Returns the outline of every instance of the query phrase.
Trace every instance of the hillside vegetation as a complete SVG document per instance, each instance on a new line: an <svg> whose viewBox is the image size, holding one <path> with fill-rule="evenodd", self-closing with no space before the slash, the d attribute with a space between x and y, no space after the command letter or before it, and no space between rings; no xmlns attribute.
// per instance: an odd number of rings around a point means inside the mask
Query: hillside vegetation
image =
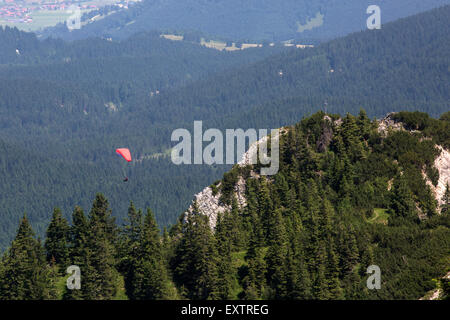
<svg viewBox="0 0 450 320"><path fill-rule="evenodd" d="M293 39L332 39L349 33L366 29L366 21L369 16L366 11L369 6L374 4L379 5L382 11L382 22L384 23L438 7L449 3L449 0L429 0L425 1L415 0L379 0L375 2L367 0L349 0L345 1L323 0L310 1L306 0L282 0L277 2L269 0L248 0L244 1L234 0L145 0L135 5L131 6L129 10L122 10L106 16L112 10L104 9L87 14L85 21L97 14L104 15L104 18L86 25L79 30L68 31L67 27L63 24L47 29L42 32L43 37L59 37L69 40L83 39L90 37L111 37L115 39L123 39L137 32L153 30L173 31L195 37L201 34L228 40L262 40L279 41Z"/></svg>
<svg viewBox="0 0 450 320"><path fill-rule="evenodd" d="M342 117L319 112L286 129L280 141L280 171L274 176L259 176L260 165L234 167L218 184L222 202L231 204L231 210L219 215L214 229L210 228L208 217L202 214L199 203L194 203L194 213L182 215L169 232L160 233L150 208L145 214L130 203L127 223L120 228L116 225L107 200L103 195L97 194L87 217L79 207L74 208L70 226L59 210L55 208L44 245L35 239L27 218L22 218L16 237L0 263L0 299L61 299L58 287L67 266L73 264L80 266L83 279L81 290L63 290L63 299L110 299L123 295L122 280L126 296L131 299L332 299L418 299L436 287L433 279L440 278L450 270L450 188L448 184L441 208L437 208L437 202L422 175L423 169L433 182L436 178L432 160L439 154L435 143L450 144L447 134L450 128L447 113L439 121L424 114L400 113L399 117L409 119L409 125L416 125L425 121L431 124L427 130L379 130L378 122L369 120L362 110L358 116L347 115ZM378 265L382 271L381 290L369 290L366 285L368 265ZM234 192L223 192L232 189L239 177L244 177L246 206L238 205ZM378 220L381 210L388 221Z"/></svg>
<svg viewBox="0 0 450 320"><path fill-rule="evenodd" d="M286 49L281 52L267 48L250 49L239 52L220 52L191 44L160 39L158 33L143 33L119 42L96 39L89 39L70 43L51 39L40 42L32 35L8 28L0 32L2 38L0 76L0 136L9 152L2 153L0 172L4 178L2 189L10 192L0 193L0 207L8 213L0 217L6 231L1 245L4 249L14 236L14 226L25 211L38 236L43 236L54 205L59 206L67 219L73 207L78 204L87 209L95 192L102 192L109 200L115 216L121 223L125 217L129 201L133 200L138 208L151 207L159 224L163 226L175 222L177 216L188 206L193 195L222 176L229 168L225 166L174 166L168 157L155 157L166 152L174 145L170 140L171 132L177 128L191 129L193 120L203 120L204 128L274 128L292 124L293 120L323 109L331 113L358 112L362 106L370 118L384 116L387 112L405 110L422 110L436 118L449 109L449 47L448 21L450 17L450 5L436 10L384 25L382 29L362 32L329 42L312 49ZM132 150L134 159L143 160L130 165L124 173L114 149L127 146ZM28 157L38 160L27 168L25 164ZM125 173L131 178L128 184L121 183ZM8 181L21 181L15 185ZM15 53L19 44L20 54Z"/></svg>

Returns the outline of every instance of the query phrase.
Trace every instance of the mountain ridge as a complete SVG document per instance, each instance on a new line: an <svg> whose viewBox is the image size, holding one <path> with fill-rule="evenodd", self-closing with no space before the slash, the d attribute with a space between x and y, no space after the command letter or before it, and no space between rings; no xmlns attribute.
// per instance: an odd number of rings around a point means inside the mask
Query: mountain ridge
<svg viewBox="0 0 450 320"><path fill-rule="evenodd" d="M218 218L218 216L232 210L231 204L222 203L222 194L220 190L223 180L219 180L212 185L204 188L200 193L195 194L192 203L184 214L183 220L187 220L187 215L192 214L202 214L208 217L211 229L215 229ZM434 160L434 168L437 169L439 178L436 186L431 180L423 169L422 174L426 181L426 185L430 188L438 205L437 210L439 214L441 212L440 208L444 202L442 200L446 190L446 185L450 183L450 148L446 149L440 145L435 146L439 149L439 153ZM391 133L397 131L405 131L411 133L416 133L421 131L407 129L405 124L401 121L395 119L396 112L392 112L377 121L377 131L386 138ZM232 190L232 196L236 197L237 201L237 209L244 210L247 203L245 196L246 190L246 182L242 175L239 175L235 184L231 186ZM248 166L252 167L248 160L255 157L258 150L258 145L265 142L268 137L264 137L256 142L245 152L237 166L242 168ZM342 123L343 118L331 119L326 113L323 119L334 123L338 128ZM261 178L253 169L250 169L249 177L256 178ZM286 126L280 129L280 134L285 136L289 130ZM333 138L329 137L327 140Z"/></svg>
<svg viewBox="0 0 450 320"><path fill-rule="evenodd" d="M123 10L87 25L80 30L73 30L69 32L65 26L61 24L56 27L44 30L43 35L61 37L72 40L93 36L124 38L136 32L152 30L177 30L188 33L201 33L231 40L288 40L294 38L330 39L366 28L366 19L370 16L365 13L368 6L376 4L382 8L382 21L386 22L427 10L449 3L445 0L429 0L425 2L416 0L398 0L394 2L386 0L371 1L365 0L352 0L342 1L318 0L313 2L302 0L284 0L280 2L253 0L243 2L235 0L221 1L186 0L181 2L177 0L154 1L147 0L133 6L128 10Z"/></svg>

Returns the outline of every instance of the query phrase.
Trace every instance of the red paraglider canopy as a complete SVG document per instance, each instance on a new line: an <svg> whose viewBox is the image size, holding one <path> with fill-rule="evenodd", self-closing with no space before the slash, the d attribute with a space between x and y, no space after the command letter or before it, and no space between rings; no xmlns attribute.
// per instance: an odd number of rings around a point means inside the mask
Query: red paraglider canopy
<svg viewBox="0 0 450 320"><path fill-rule="evenodd" d="M120 149L116 149L116 153L122 156L126 161L131 162L132 160L131 154L129 149L125 148L118 148Z"/></svg>

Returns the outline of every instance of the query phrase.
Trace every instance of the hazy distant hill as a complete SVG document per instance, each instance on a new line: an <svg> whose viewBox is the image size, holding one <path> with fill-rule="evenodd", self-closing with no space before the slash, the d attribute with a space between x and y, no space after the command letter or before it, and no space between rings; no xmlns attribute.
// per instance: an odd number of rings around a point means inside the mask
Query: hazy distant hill
<svg viewBox="0 0 450 320"><path fill-rule="evenodd" d="M77 39L95 36L105 37L122 38L129 36L136 32L147 30L161 30L196 31L233 40L251 39L256 40L285 40L294 38L307 39L313 38L322 39L329 39L356 31L365 29L368 16L365 12L369 5L379 5L382 11L382 19L383 23L431 9L440 5L449 4L449 0L392 0L346 0L342 1L330 0L282 0L278 1L266 0L251 0L245 1L233 0L145 0L127 10L121 10L104 18L91 23L78 30L68 31L64 25L47 29L42 34L46 36L61 37L65 39Z"/></svg>
<svg viewBox="0 0 450 320"><path fill-rule="evenodd" d="M423 110L437 117L448 109L450 77L448 70L450 44L448 30L448 21L450 17L450 5L441 8L386 24L383 29L355 33L323 44L312 49L287 51L236 71L234 70L193 83L152 100L144 108L153 110L147 117L156 123L169 122L181 116L187 122L199 118L211 121L213 126L224 125L224 115L233 118L225 125L252 127L287 124L294 118L323 109L333 112L357 112L363 106L370 116L382 116L388 112L398 110ZM180 106L193 112L179 114ZM214 116L221 113L220 119Z"/></svg>

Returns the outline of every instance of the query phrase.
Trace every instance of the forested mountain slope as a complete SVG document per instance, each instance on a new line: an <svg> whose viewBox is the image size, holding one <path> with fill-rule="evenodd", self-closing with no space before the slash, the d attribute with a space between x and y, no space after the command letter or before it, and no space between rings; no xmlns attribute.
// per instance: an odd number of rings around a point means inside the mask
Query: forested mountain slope
<svg viewBox="0 0 450 320"><path fill-rule="evenodd" d="M43 35L47 36L60 37L71 40L97 36L119 38L126 38L136 32L154 30L163 30L184 32L199 31L205 34L233 40L273 40L277 41L295 38L302 39L330 39L366 28L366 21L369 16L366 11L369 6L375 4L380 6L382 13L382 22L384 23L431 9L445 4L449 4L449 0L398 0L394 1L384 0L373 1L365 0L347 0L343 1L325 0L283 0L279 1L263 0L249 0L245 1L233 0L145 0L125 10L121 10L84 26L79 30L68 30L62 23L56 27L44 30Z"/></svg>
<svg viewBox="0 0 450 320"><path fill-rule="evenodd" d="M134 200L138 207L153 207L158 224L166 225L174 220L188 205L193 195L222 175L226 166L174 166L166 155L173 145L169 139L174 128L192 128L192 120L204 120L204 127L231 128L276 128L322 109L332 112L357 112L361 106L366 108L369 117L383 116L386 112L404 110L424 110L436 117L448 110L449 92L448 21L450 17L450 6L384 25L382 30L365 31L306 50L291 49L258 62L264 56L271 55L272 51L244 51L236 54L219 52L192 45L167 41L154 34L142 34L121 42L92 39L69 44L54 40L55 46L42 47L33 37L27 50L22 48L23 58L12 58L9 53L15 46L4 46L10 60L0 67L0 136L8 145L27 151L45 162L54 159L63 161L62 171L75 165L77 171L55 174L68 189L53 188L49 179L40 184L40 193L31 190L35 177L46 176L47 165L31 166L37 169L25 174L8 159L8 152L0 155L9 165L1 169L7 177L24 177L20 193L0 194L0 200L10 212L11 221L17 221L25 210L39 235L43 234L43 220L48 221L52 206L59 205L67 218L75 203L86 207L93 197L80 191L83 185L89 184L90 190L104 192L111 201L114 215L121 219L125 216L129 200ZM140 160L126 170L131 182L126 186L121 183L120 163L114 153L115 148L128 146L133 151L133 158ZM46 202L48 206L40 206L45 190L55 190L51 196L59 199L56 203ZM65 199L64 194L86 195L81 199ZM15 231L9 228L9 240ZM1 187L8 188L7 178ZM19 37L32 37L19 32ZM26 201L17 194L25 194Z"/></svg>
<svg viewBox="0 0 450 320"><path fill-rule="evenodd" d="M179 43L160 38L158 33L142 33L120 42L112 42L96 38L68 43L57 40L38 41L33 34L21 32L16 29L0 29L0 41L5 44L0 47L0 75L1 87L0 106L2 135L21 143L28 139L44 138L54 140L58 138L67 144L69 139L87 139L93 136L106 135L116 135L122 131L116 129L117 124L128 129L127 136L138 134L140 127L130 121L124 121L136 113L135 96L144 97L147 101L163 92L228 69L236 68L242 65L247 65L283 50L282 48L260 48L237 52L219 52L188 43Z"/></svg>
<svg viewBox="0 0 450 320"><path fill-rule="evenodd" d="M3 230L0 247L4 248L14 234L14 226L23 212L27 212L29 220L39 235L43 235L43 227L50 217L53 205L46 201L52 197L67 215L76 202L85 207L90 203L93 192L102 191L109 197L118 217L125 217L128 201L133 199L141 206L152 205L158 213L158 223L165 225L171 222L192 196L192 188L198 191L218 169L213 168L199 168L192 171L197 173L184 184L171 179L186 176L186 171L161 158L167 147L161 143L162 137L171 136L167 126L134 123L127 120L133 113L133 105L128 102L133 95L142 95L149 99L167 90L226 69L248 64L280 51L283 48L264 48L233 53L217 51L186 43L177 43L162 39L155 33L141 33L121 42L112 42L100 39L91 39L69 43L58 40L38 41L35 35L8 28L0 28L0 134L2 143L8 146L0 156L4 165L0 169L3 178L0 203L5 212L0 217ZM123 173L114 151L119 146L130 146L137 163L128 168L133 179L126 189L121 183ZM171 190L177 190L173 197Z"/></svg>
<svg viewBox="0 0 450 320"><path fill-rule="evenodd" d="M438 120L429 118L427 114L403 112L391 115L381 121L370 121L363 110L357 117L348 114L344 117L319 112L295 125L283 128L280 143L280 171L274 176L259 176L261 165L237 165L221 179L208 188L210 197L197 197L188 211L180 217L180 223L172 229L176 248L172 263L176 283L186 286L189 298L214 298L217 291L226 294L221 298L236 292L236 280L240 286L239 298L298 299L418 299L434 286L432 279L444 276L450 269L450 176L439 177L450 165L450 161L435 167L435 159L450 149L450 125L448 112ZM382 269L382 286L380 290L368 290L366 286L366 268L374 263ZM195 262L206 258L215 246L220 255L216 266L210 264L200 271L195 268ZM215 234L210 244L196 240L202 233L207 234L211 225ZM431 189L443 178L446 185L446 191L438 197ZM224 269L234 272L233 276L213 273ZM206 290L201 285L206 276L209 282ZM197 246L194 255L191 251L193 245ZM238 256L243 258L231 263Z"/></svg>
<svg viewBox="0 0 450 320"><path fill-rule="evenodd" d="M441 155L439 146L450 147L450 119L448 111L438 121L421 112L392 114L380 121L371 121L362 110L358 116L317 113L292 126L283 128L280 144L280 171L272 176L259 176L261 164L236 166L211 187L221 203L230 207L218 215L213 229L208 218L200 209L203 203L193 202L191 214L183 214L169 232L160 233L151 210L144 212L129 204L127 224L117 227L107 199L101 194L96 195L90 210L86 215L80 207L74 207L70 224L55 208L43 243L36 240L27 217L22 218L14 241L0 261L0 299L196 299L387 299L418 299L437 287L433 279L440 279L450 271L450 188L448 184L439 207L427 180L434 184L440 179L434 160ZM67 266L75 264L81 268L83 285L80 290L67 290L63 284ZM373 291L367 288L367 268L372 264L381 268L381 288ZM234 186L243 180L245 205L238 204ZM442 297L449 297L448 281L442 279Z"/></svg>
<svg viewBox="0 0 450 320"><path fill-rule="evenodd" d="M335 112L342 111L357 112L362 105L370 116L382 116L388 112L396 110L422 110L436 116L448 110L450 75L448 70L450 45L448 30L448 21L450 17L450 5L432 11L385 25L382 30L367 31L353 34L344 38L335 40L311 49L286 52L269 58L237 72L229 72L189 85L184 88L159 97L151 102L152 110L164 108L165 112L153 112L148 116L150 120L159 123L182 117L188 121L200 117L213 119L213 125L220 125L224 120L214 120L214 114L238 115L226 125L238 122L240 126L258 127L275 123L279 125L288 124L293 116L298 117L306 113L312 113L320 108ZM187 119L184 111L194 106L189 114Z"/></svg>

